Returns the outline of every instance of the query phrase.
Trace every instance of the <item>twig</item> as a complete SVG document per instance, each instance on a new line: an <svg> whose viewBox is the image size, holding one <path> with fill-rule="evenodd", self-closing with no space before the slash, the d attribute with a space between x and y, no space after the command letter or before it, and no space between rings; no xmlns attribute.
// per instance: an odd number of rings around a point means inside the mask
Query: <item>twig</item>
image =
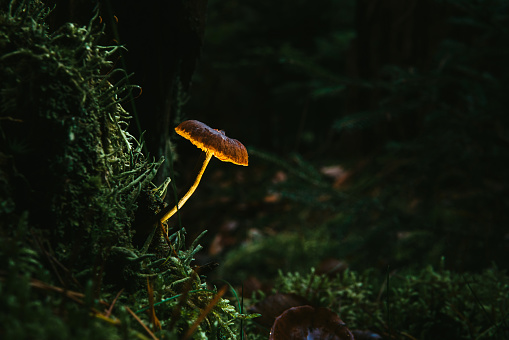
<svg viewBox="0 0 509 340"><path fill-rule="evenodd" d="M116 303L116 302L122 293L123 293L124 289L123 287L117 294L113 301L112 302L110 306L106 312L105 316L109 317L110 316L114 306Z"/></svg>

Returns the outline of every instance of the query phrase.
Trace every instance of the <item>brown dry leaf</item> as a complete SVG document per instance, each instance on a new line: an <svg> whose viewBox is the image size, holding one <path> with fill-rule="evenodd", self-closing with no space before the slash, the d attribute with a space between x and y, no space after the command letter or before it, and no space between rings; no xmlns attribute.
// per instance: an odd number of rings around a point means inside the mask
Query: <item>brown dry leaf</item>
<svg viewBox="0 0 509 340"><path fill-rule="evenodd" d="M270 193L263 198L263 201L266 203L277 203L281 198L281 194L276 192L272 193Z"/></svg>
<svg viewBox="0 0 509 340"><path fill-rule="evenodd" d="M229 247L235 245L238 241L237 237L234 236L234 231L238 228L239 224L237 220L228 220L222 224L218 232L215 236L209 248L209 255L217 255L221 253L225 249L223 248Z"/></svg>
<svg viewBox="0 0 509 340"><path fill-rule="evenodd" d="M352 172L347 170L340 165L333 165L331 166L326 166L321 168L320 171L324 175L333 179L333 186L334 188L338 188L342 186L349 177L351 176Z"/></svg>
<svg viewBox="0 0 509 340"><path fill-rule="evenodd" d="M320 262L316 271L317 274L325 274L329 276L336 276L337 274L341 274L348 268L348 264L344 261L334 258L327 258Z"/></svg>
<svg viewBox="0 0 509 340"><path fill-rule="evenodd" d="M281 183L286 181L288 177L288 175L284 172L280 170L278 170L274 175L272 179L272 183L275 184Z"/></svg>
<svg viewBox="0 0 509 340"><path fill-rule="evenodd" d="M263 283L256 277L252 275L248 277L243 281L242 288L237 290L245 297L249 297L254 292L259 291L263 289Z"/></svg>

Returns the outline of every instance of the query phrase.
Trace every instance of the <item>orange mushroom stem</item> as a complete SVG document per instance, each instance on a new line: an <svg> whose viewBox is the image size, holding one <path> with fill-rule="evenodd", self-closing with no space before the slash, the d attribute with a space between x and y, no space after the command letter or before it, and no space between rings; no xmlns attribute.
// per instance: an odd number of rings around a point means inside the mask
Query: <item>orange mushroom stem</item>
<svg viewBox="0 0 509 340"><path fill-rule="evenodd" d="M198 174L193 184L187 192L179 201L177 205L176 205L161 218L161 223L167 220L177 212L185 203L191 196L194 192L198 186L204 173L207 166L213 155L214 154L210 152L206 152L206 157Z"/></svg>
<svg viewBox="0 0 509 340"><path fill-rule="evenodd" d="M243 144L236 140L227 137L223 131L213 129L201 122L194 120L189 120L182 123L174 129L178 134L187 139L196 146L201 149L206 153L206 157L198 174L193 184L187 192L171 210L162 212L161 223L165 222L179 210L191 196L198 186L205 170L213 155L221 161L230 162L239 165L248 166L248 156L247 151Z"/></svg>

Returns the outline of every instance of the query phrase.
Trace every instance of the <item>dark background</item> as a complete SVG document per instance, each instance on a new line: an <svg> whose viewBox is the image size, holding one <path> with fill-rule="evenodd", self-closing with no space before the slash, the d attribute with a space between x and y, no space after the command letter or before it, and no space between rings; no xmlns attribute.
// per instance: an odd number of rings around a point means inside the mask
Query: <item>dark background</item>
<svg viewBox="0 0 509 340"><path fill-rule="evenodd" d="M251 164L245 168L212 160L199 188L172 224L183 223L191 238L203 230L209 230L199 262L220 261L223 276L246 278L250 272L269 277L279 269L296 269L319 265L327 259L345 260L354 268L418 267L445 261L446 266L457 270L479 270L494 264L507 269L508 178L507 173L509 138L507 111L509 39L508 1L419 1L415 0L309 1L197 1L141 2L140 1L100 1L100 13L105 29L104 44L125 44L127 51L118 56L117 64L134 73L130 82L142 86L142 94L123 105L133 116L131 131L138 137L142 130L149 155L171 159L158 175L159 184L170 174L178 196L192 183L200 152L173 132L173 128L185 119L198 119L247 145ZM55 27L67 20L87 24L95 3L88 1L58 2L49 20Z"/></svg>

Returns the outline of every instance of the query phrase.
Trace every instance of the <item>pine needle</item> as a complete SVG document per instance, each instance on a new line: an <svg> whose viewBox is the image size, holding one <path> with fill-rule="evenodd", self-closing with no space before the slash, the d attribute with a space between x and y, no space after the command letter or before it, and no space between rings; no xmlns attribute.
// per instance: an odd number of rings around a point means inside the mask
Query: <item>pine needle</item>
<svg viewBox="0 0 509 340"><path fill-rule="evenodd" d="M145 330L150 336L152 339L157 340L159 339L153 334L153 333L143 322L129 307L125 306L124 307L135 319Z"/></svg>
<svg viewBox="0 0 509 340"><path fill-rule="evenodd" d="M191 327L186 333L183 338L184 340L190 338L200 324L210 312L213 308L216 305L227 290L227 286L225 284L220 290L214 297L207 306L202 312L201 314Z"/></svg>

